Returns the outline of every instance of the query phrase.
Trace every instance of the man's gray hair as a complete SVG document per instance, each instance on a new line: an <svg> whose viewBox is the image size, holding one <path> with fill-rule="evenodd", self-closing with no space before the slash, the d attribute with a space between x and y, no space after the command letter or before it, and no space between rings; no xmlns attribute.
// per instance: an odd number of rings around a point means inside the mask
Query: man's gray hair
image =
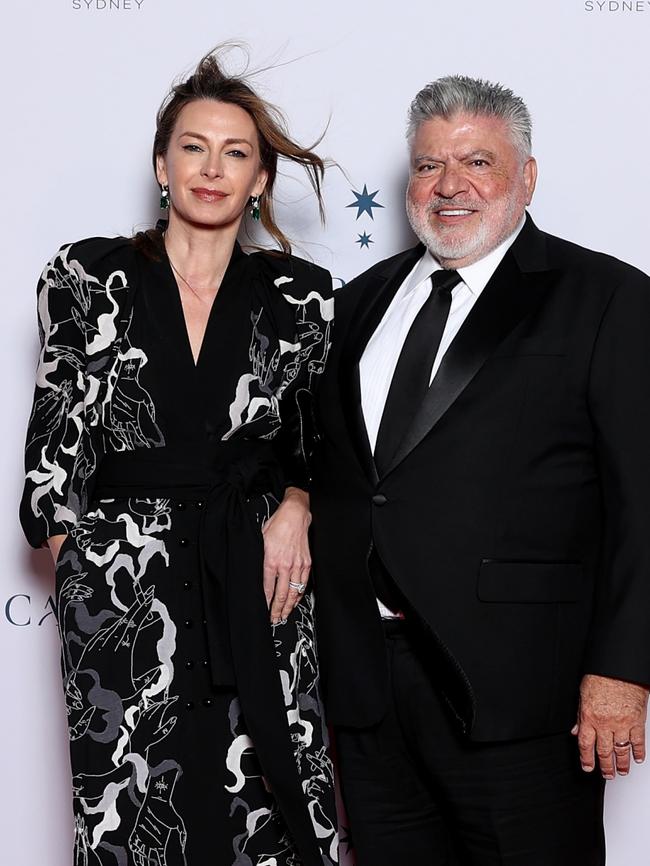
<svg viewBox="0 0 650 866"><path fill-rule="evenodd" d="M425 86L416 96L411 104L408 115L407 140L411 142L420 124L427 120L440 117L448 119L459 113L500 118L504 120L510 128L515 146L523 158L530 156L532 143L532 123L530 113L524 101L511 90L499 84L466 76L456 75L441 78Z"/></svg>

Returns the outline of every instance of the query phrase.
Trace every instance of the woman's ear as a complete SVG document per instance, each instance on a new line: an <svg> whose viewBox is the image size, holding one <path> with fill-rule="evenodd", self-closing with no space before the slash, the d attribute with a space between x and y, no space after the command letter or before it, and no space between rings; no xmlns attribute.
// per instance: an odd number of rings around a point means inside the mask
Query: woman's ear
<svg viewBox="0 0 650 866"><path fill-rule="evenodd" d="M253 190L252 195L261 195L264 191L267 183L268 177L268 173L266 169L260 168L258 175L257 181Z"/></svg>
<svg viewBox="0 0 650 866"><path fill-rule="evenodd" d="M164 186L168 184L167 176L165 160L164 156L159 154L156 158L156 176L158 181L161 186Z"/></svg>

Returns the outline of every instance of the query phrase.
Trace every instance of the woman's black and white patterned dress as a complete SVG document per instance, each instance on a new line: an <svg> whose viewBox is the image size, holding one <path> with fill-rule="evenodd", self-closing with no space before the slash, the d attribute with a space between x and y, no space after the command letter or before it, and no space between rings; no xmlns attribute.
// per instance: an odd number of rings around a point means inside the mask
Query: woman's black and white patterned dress
<svg viewBox="0 0 650 866"><path fill-rule="evenodd" d="M235 250L211 312L198 362L194 365L177 287L158 234L153 234L147 255L127 239L93 239L63 247L46 267L39 283L38 302L42 347L26 450L26 485L20 513L29 542L38 548L51 535L67 533L56 567L56 593L72 763L75 824L74 866L327 866L338 861L332 768L319 693L311 598L308 592L285 625L271 627L262 586L262 528L289 483L304 487L310 436L310 396L328 355L333 306L329 274L295 257Z"/></svg>

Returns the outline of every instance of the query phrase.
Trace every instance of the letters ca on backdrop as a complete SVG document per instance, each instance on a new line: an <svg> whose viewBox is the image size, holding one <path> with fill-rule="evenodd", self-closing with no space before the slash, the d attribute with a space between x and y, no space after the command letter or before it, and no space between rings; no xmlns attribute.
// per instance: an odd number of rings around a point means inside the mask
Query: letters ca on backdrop
<svg viewBox="0 0 650 866"><path fill-rule="evenodd" d="M40 626L50 617L56 618L54 600L49 595L43 603L41 599L36 605L30 595L23 593L17 593L8 598L4 607L4 617L7 624L14 627L23 628L33 624Z"/></svg>

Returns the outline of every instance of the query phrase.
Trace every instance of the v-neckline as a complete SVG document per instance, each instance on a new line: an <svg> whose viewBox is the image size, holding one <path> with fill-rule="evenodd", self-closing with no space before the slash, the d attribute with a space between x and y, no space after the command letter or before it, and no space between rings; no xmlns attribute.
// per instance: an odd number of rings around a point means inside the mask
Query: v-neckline
<svg viewBox="0 0 650 866"><path fill-rule="evenodd" d="M215 308L224 291L234 262L245 256L238 242L236 242L219 287L211 304L202 338L196 358L194 356L186 317L182 302L180 289L169 258L165 250L164 262L169 280L174 289L176 311L176 315L180 323L183 336L184 351L188 358L190 365L195 372L199 370L203 358L205 354L204 349L210 333L215 315Z"/></svg>
<svg viewBox="0 0 650 866"><path fill-rule="evenodd" d="M182 301L180 288L175 280L179 312L181 317L185 339L185 343L194 369L198 369L201 362L204 347L213 315L214 310L225 279L225 272L224 277L211 303L202 337L198 348L198 352L195 359L187 321Z"/></svg>

